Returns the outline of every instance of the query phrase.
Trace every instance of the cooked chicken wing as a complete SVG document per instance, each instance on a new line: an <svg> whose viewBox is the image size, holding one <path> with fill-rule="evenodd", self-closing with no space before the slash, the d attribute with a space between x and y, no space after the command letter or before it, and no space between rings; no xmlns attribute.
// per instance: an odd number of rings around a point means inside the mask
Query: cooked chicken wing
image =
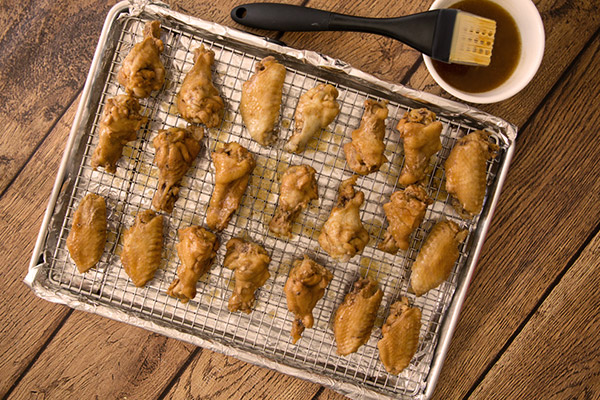
<svg viewBox="0 0 600 400"><path fill-rule="evenodd" d="M425 177L425 172L431 157L442 148L440 137L443 127L441 122L436 120L436 114L424 108L412 110L406 113L396 126L403 141L405 160L398 183L402 185L409 185L417 182L421 180Z"/></svg>
<svg viewBox="0 0 600 400"><path fill-rule="evenodd" d="M263 146L269 146L274 140L274 131L281 107L283 85L286 71L284 66L280 64L271 56L265 58L256 65L256 73L247 81L243 84L240 109L243 121L250 134L253 139Z"/></svg>
<svg viewBox="0 0 600 400"><path fill-rule="evenodd" d="M238 209L242 197L246 189L250 176L255 164L252 154L245 148L237 143L229 143L211 154L215 165L215 186L212 194L207 212L207 224L211 229L220 231L225 229L232 215Z"/></svg>
<svg viewBox="0 0 600 400"><path fill-rule="evenodd" d="M453 205L461 217L468 219L481 212L485 195L486 185L486 179L487 161L496 156L498 146L490 141L489 134L483 131L475 131L459 139L445 162L446 182L446 191L454 197Z"/></svg>
<svg viewBox="0 0 600 400"><path fill-rule="evenodd" d="M126 272L136 286L140 288L153 278L155 272L158 268L160 264L163 243L163 217L155 214L152 210L147 210L138 212L133 226L124 232L123 237L123 249L121 255L121 262Z"/></svg>
<svg viewBox="0 0 600 400"><path fill-rule="evenodd" d="M281 179L280 196L278 205L274 215L269 225L270 231L281 236L291 236L292 224L298 216L308 205L310 201L318 198L316 181L315 176L316 171L311 167L306 165L290 166L283 174Z"/></svg>
<svg viewBox="0 0 600 400"><path fill-rule="evenodd" d="M318 264L305 255L303 260L296 260L284 287L284 291L286 295L288 310L294 314L295 318L292 324L291 334L294 345L300 338L305 328L312 328L314 321L312 311L316 304L323 296L326 288L333 277L332 273L322 266Z"/></svg>
<svg viewBox="0 0 600 400"><path fill-rule="evenodd" d="M421 223L424 217L428 205L433 202L423 187L415 185L410 185L406 189L394 192L391 196L390 202L383 205L384 210L389 224L384 240L379 244L379 249L395 255L399 248L406 251L409 247L409 238L412 233Z"/></svg>
<svg viewBox="0 0 600 400"><path fill-rule="evenodd" d="M76 265L80 273L86 272L90 269L95 266L102 256L106 240L107 232L106 204L104 198L92 193L88 193L80 203L73 217L73 223L66 242L69 253Z"/></svg>
<svg viewBox="0 0 600 400"><path fill-rule="evenodd" d="M160 25L159 21L150 21L145 24L143 33L144 39L135 45L126 57L118 74L118 81L125 89L129 94L139 98L144 98L150 96L151 92L161 88L165 79L165 69L160 59L160 55L164 49L164 45L160 37Z"/></svg>
<svg viewBox="0 0 600 400"><path fill-rule="evenodd" d="M365 277L355 282L352 291L346 295L343 302L338 308L335 314L333 327L335 340L337 345L337 354L344 356L356 352L359 347L366 343L369 339L383 295L383 293L379 288L377 282Z"/></svg>
<svg viewBox="0 0 600 400"><path fill-rule="evenodd" d="M189 129L179 128L171 128L167 130L160 130L158 136L154 139L153 144L156 151L154 161L158 168L159 172L159 178L158 187L152 200L152 204L156 210L162 210L168 213L172 212L175 203L178 198L179 186L181 180L191 166L201 148L200 140L203 138L203 129L200 127L190 127Z"/></svg>
<svg viewBox="0 0 600 400"><path fill-rule="evenodd" d="M383 142L385 131L385 120L388 115L387 100L379 102L371 100L366 100L364 106L365 108L359 128L352 132L352 141L344 145L344 150L347 162L350 168L355 172L362 175L366 175L372 172L378 171L382 164L388 161L384 154L385 146Z"/></svg>
<svg viewBox="0 0 600 400"><path fill-rule="evenodd" d="M234 271L235 283L235 288L228 304L228 308L232 313L239 310L246 313L250 313L255 300L255 291L263 285L271 277L267 267L270 261L270 257L263 247L259 245L245 240L241 238L231 238L226 246L227 250L224 262L224 266Z"/></svg>
<svg viewBox="0 0 600 400"><path fill-rule="evenodd" d="M141 107L137 99L128 95L117 95L116 97L107 99L99 124L99 142L94 151L91 162L92 167L96 168L100 166L104 167L106 171L112 173L116 172L116 164L122 154L122 150L126 143L137 139L137 131L148 119L140 114Z"/></svg>
<svg viewBox="0 0 600 400"><path fill-rule="evenodd" d="M192 69L187 73L177 97L177 104L179 112L183 118L192 123L203 124L210 128L218 126L222 122L224 111L224 103L212 81L212 76L211 67L214 61L215 53L211 50L206 50L203 44L195 50L194 65Z"/></svg>
<svg viewBox="0 0 600 400"><path fill-rule="evenodd" d="M465 239L469 231L461 229L455 222L448 220L442 220L433 227L426 239L415 261L412 266L411 281L411 286L414 293L419 296L436 287L448 278L459 255L459 246Z"/></svg>
<svg viewBox="0 0 600 400"><path fill-rule="evenodd" d="M357 177L356 175L342 182L339 189L339 196L337 204L332 210L328 219L325 223L318 238L319 243L324 250L333 258L342 262L346 262L358 253L362 251L369 241L369 234L362 224L359 213L359 209L364 200L364 196L363 192L355 192L353 185L356 183Z"/></svg>
<svg viewBox="0 0 600 400"><path fill-rule="evenodd" d="M190 300L194 299L196 295L196 286L198 281L209 269L216 255L219 245L219 240L213 233L199 226L191 226L179 231L179 243L176 245L179 258L181 263L177 269L177 278L174 279L167 291L167 294L180 299L182 303L186 303Z"/></svg>
<svg viewBox="0 0 600 400"><path fill-rule="evenodd" d="M295 124L294 133L284 147L289 152L297 153L301 152L312 137L331 123L339 113L339 105L336 100L338 96L338 92L336 88L329 84L321 84L309 90L300 97L295 113Z"/></svg>
<svg viewBox="0 0 600 400"><path fill-rule="evenodd" d="M403 297L399 300L391 305L389 316L382 328L382 333L383 337L378 343L380 358L385 368L389 373L397 375L408 366L418 347L420 327L421 325L421 311L415 307L410 307L406 297Z"/></svg>

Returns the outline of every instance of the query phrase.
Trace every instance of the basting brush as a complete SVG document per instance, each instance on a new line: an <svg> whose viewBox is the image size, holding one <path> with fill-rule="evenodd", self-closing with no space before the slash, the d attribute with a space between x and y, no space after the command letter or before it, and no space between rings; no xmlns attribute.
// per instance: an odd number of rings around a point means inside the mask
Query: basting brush
<svg viewBox="0 0 600 400"><path fill-rule="evenodd" d="M283 31L350 31L380 34L400 41L437 60L449 63L486 66L490 63L496 28L495 21L455 9L441 9L395 18L367 18L352 16L299 6L271 3L254 3L235 7L231 12L231 18L240 24L255 28Z"/></svg>

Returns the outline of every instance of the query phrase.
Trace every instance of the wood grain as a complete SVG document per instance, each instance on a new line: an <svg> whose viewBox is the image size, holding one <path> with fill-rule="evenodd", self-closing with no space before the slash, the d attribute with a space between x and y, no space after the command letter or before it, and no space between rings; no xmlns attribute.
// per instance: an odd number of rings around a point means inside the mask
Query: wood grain
<svg viewBox="0 0 600 400"><path fill-rule="evenodd" d="M515 339L470 397L474 399L503 398L588 399L600 397L600 365L598 361L598 349L600 349L600 320L598 313L600 306L600 234L597 234ZM527 368L527 374L523 373L523 368Z"/></svg>

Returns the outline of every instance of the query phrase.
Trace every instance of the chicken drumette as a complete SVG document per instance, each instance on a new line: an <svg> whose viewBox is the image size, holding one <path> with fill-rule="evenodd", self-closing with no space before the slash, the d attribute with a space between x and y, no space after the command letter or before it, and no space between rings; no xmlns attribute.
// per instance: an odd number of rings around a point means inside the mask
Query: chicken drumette
<svg viewBox="0 0 600 400"><path fill-rule="evenodd" d="M167 130L160 130L158 136L154 139L153 144L156 151L154 161L158 168L159 172L159 178L158 187L152 200L152 204L156 210L162 210L168 213L172 212L175 203L178 197L179 190L179 183L190 167L201 149L200 141L203 136L203 131L201 127L190 127L189 129L179 128L171 128Z"/></svg>
<svg viewBox="0 0 600 400"><path fill-rule="evenodd" d="M150 96L151 92L161 88L165 79L165 69L160 59L160 55L164 49L164 45L160 37L160 25L159 21L150 21L145 24L143 33L144 39L135 45L126 57L118 74L118 82L125 87L125 89L129 94L139 98L144 98Z"/></svg>
<svg viewBox="0 0 600 400"><path fill-rule="evenodd" d="M102 256L106 240L107 232L106 204L104 198L92 193L88 193L80 203L74 214L72 226L67 239L67 246L70 255L76 265L79 272L83 273L95 266Z"/></svg>
<svg viewBox="0 0 600 400"><path fill-rule="evenodd" d="M306 208L310 201L318 198L316 181L315 176L316 171L311 167L306 165L290 166L284 173L281 179L280 196L278 206L272 219L269 225L270 231L281 236L290 236L293 222L302 211Z"/></svg>
<svg viewBox="0 0 600 400"><path fill-rule="evenodd" d="M194 65L192 69L188 72L184 80L177 98L177 104L179 112L183 118L192 123L201 123L209 127L216 127L221 123L224 112L224 103L212 81L212 76L211 67L214 61L215 53L211 50L204 49L206 48L202 45L195 50Z"/></svg>

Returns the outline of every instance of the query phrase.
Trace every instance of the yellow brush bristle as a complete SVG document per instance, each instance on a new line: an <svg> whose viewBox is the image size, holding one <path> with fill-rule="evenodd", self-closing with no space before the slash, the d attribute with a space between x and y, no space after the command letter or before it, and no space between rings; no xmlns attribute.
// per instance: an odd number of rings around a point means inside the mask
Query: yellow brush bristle
<svg viewBox="0 0 600 400"><path fill-rule="evenodd" d="M487 66L490 64L496 29L496 23L495 21L464 12L458 12L456 19L450 53L449 62L474 65Z"/></svg>

